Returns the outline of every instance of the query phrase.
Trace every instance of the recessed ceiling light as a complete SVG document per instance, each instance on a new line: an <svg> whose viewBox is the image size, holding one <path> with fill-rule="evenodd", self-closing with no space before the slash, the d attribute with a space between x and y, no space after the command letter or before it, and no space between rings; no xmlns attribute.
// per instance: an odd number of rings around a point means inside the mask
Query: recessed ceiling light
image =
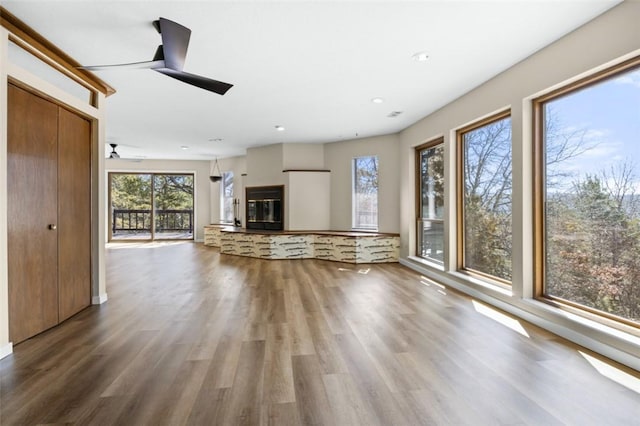
<svg viewBox="0 0 640 426"><path fill-rule="evenodd" d="M384 99L383 99L379 97L374 97L376 98L371 99L371 102L378 104L380 104L384 102Z"/></svg>
<svg viewBox="0 0 640 426"><path fill-rule="evenodd" d="M420 62L428 60L429 56L427 52L419 52L412 55L412 59Z"/></svg>
<svg viewBox="0 0 640 426"><path fill-rule="evenodd" d="M275 128L278 131L284 131L285 129L284 127L280 125L276 125Z"/></svg>
<svg viewBox="0 0 640 426"><path fill-rule="evenodd" d="M182 150L186 150L190 148L189 147L184 145L180 147Z"/></svg>

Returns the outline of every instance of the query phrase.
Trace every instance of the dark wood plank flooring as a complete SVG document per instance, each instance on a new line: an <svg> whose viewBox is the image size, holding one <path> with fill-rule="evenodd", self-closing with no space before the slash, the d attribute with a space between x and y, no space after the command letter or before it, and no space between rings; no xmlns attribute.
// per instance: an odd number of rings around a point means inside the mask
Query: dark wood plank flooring
<svg viewBox="0 0 640 426"><path fill-rule="evenodd" d="M612 369L639 389L638 375L530 324L515 319L450 290L422 280L419 274L399 265L352 265L316 260L271 261L224 255L199 243L115 245L107 250L108 303L88 308L56 328L14 347L14 354L0 361L0 425L72 424L85 425L229 425L233 424L314 425L629 425L640 424L640 394L600 374L592 363ZM520 333L504 324L521 327Z"/></svg>

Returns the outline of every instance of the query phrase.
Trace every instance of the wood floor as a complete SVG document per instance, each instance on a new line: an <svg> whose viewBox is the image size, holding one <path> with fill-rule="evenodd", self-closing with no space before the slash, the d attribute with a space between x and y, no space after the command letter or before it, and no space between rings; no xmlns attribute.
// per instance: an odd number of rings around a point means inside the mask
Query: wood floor
<svg viewBox="0 0 640 426"><path fill-rule="evenodd" d="M0 425L67 424L94 425L230 425L234 424L393 425L636 425L640 424L640 395L598 373L592 364L607 361L529 324L519 321L430 282L400 265L350 265L317 260L270 261L218 254L218 250L194 243L112 245L107 254L108 303L90 307L58 327L16 346L13 355L0 361ZM619 373L635 382L638 376L628 370Z"/></svg>

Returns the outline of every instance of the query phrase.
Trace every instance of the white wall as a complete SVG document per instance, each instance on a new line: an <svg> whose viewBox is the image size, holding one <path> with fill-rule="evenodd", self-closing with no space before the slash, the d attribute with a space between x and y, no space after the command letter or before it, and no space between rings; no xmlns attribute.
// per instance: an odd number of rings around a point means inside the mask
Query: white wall
<svg viewBox="0 0 640 426"><path fill-rule="evenodd" d="M400 229L399 189L400 185L399 174L399 135L382 136L325 144L325 167L331 171L331 218L330 225L332 230L351 230L352 226L352 161L354 157L369 156L378 156L379 168L378 209L378 231L383 232L398 233Z"/></svg>
<svg viewBox="0 0 640 426"><path fill-rule="evenodd" d="M640 339L631 336L615 337L595 324L560 312L532 299L533 278L532 143L532 114L531 99L603 68L640 54L640 2L625 2L597 18L403 131L400 135L400 156L399 169L401 257L406 265L417 267L410 256L415 254L415 166L414 147L439 136L444 136L445 154L445 233L448 237L444 271L426 266L420 266L426 273L443 282L526 318L565 337L636 368L640 368ZM492 113L509 108L512 116L513 168L513 273L512 292L499 291L473 282L455 271L456 236L455 221L456 214L455 191L455 130Z"/></svg>
<svg viewBox="0 0 640 426"><path fill-rule="evenodd" d="M106 161L106 172L147 172L170 173L193 173L195 177L194 218L194 223L195 237L196 241L203 241L204 237L204 231L203 226L210 223L210 206L211 192L209 176L210 172L210 161L144 160L138 162L110 159ZM107 212L104 212L108 215L109 206L107 206Z"/></svg>

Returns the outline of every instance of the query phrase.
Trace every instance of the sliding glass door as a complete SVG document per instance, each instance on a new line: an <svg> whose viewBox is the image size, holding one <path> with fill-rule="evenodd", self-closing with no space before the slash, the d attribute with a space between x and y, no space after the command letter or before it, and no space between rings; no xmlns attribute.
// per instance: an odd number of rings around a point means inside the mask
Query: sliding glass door
<svg viewBox="0 0 640 426"><path fill-rule="evenodd" d="M154 235L156 239L193 239L193 175L163 174L153 174L154 204Z"/></svg>
<svg viewBox="0 0 640 426"><path fill-rule="evenodd" d="M110 222L109 241L136 240L183 239L194 239L194 176L189 174L127 173L109 173Z"/></svg>

